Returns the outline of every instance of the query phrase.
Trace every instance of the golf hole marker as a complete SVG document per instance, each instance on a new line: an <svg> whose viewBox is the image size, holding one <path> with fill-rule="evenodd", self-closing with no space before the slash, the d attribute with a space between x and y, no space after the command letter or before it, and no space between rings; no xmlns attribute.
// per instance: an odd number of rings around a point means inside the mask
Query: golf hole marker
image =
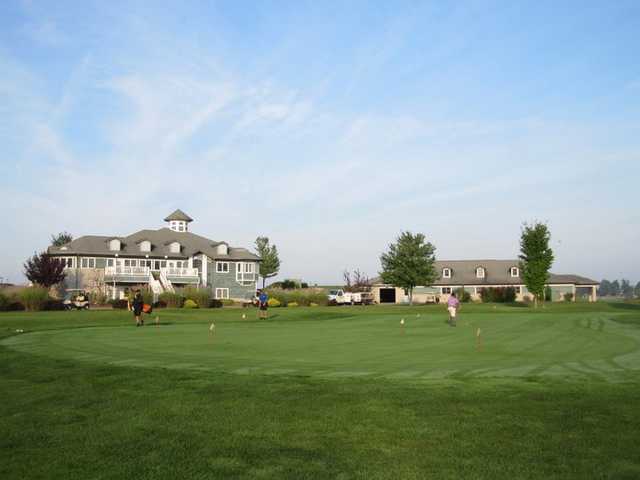
<svg viewBox="0 0 640 480"><path fill-rule="evenodd" d="M155 322L156 326L159 326L159 316L156 316L155 318Z"/></svg>
<svg viewBox="0 0 640 480"><path fill-rule="evenodd" d="M242 319L246 319L246 315L244 312L242 315Z"/></svg>
<svg viewBox="0 0 640 480"><path fill-rule="evenodd" d="M478 326L476 333L476 344L477 350L481 350L482 348L482 341L481 330Z"/></svg>
<svg viewBox="0 0 640 480"><path fill-rule="evenodd" d="M215 324L212 322L209 328L210 335L211 334L215 334Z"/></svg>

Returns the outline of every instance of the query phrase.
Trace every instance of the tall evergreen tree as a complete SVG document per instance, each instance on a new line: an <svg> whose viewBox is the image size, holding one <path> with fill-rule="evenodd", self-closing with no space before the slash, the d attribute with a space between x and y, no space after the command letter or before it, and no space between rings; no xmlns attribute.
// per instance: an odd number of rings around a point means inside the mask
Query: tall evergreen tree
<svg viewBox="0 0 640 480"><path fill-rule="evenodd" d="M628 299L632 298L634 293L634 289L629 280L625 279L621 280L620 292L622 296L626 299Z"/></svg>
<svg viewBox="0 0 640 480"><path fill-rule="evenodd" d="M545 223L536 222L531 225L524 223L522 229L520 243L520 267L523 280L528 289L534 296L534 303L537 308L538 300L544 300L545 286L548 281L549 275L549 271L553 263L554 255L550 245L550 231Z"/></svg>
<svg viewBox="0 0 640 480"><path fill-rule="evenodd" d="M60 259L55 258L44 252L39 254L35 254L24 263L24 272L26 277L35 284L48 288L61 282L65 279L66 275L64 271L65 263Z"/></svg>
<svg viewBox="0 0 640 480"><path fill-rule="evenodd" d="M59 247L64 245L72 241L73 237L70 233L65 231L66 232L61 232L56 235L52 235L51 238L51 245Z"/></svg>
<svg viewBox="0 0 640 480"><path fill-rule="evenodd" d="M612 282L611 281L611 286L610 295L615 296L620 296L621 290L620 282L617 279Z"/></svg>
<svg viewBox="0 0 640 480"><path fill-rule="evenodd" d="M409 292L410 305L413 301L413 291L416 286L430 286L437 277L435 266L435 247L429 242L425 242L425 237L422 233L413 234L407 231L400 234L395 243L389 244L389 250L380 257L382 269L380 276L384 282L395 286L403 288Z"/></svg>
<svg viewBox="0 0 640 480"><path fill-rule="evenodd" d="M634 289L634 293L637 298L640 298L640 280L636 285Z"/></svg>
<svg viewBox="0 0 640 480"><path fill-rule="evenodd" d="M280 264L277 248L275 245L269 245L269 237L258 237L255 242L257 254L262 258L259 270L260 275L262 278L262 288L265 289L266 279L276 276L279 272Z"/></svg>

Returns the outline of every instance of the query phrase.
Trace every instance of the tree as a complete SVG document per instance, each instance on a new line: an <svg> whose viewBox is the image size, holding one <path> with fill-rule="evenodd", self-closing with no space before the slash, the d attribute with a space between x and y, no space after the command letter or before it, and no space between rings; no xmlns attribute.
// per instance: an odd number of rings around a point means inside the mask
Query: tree
<svg viewBox="0 0 640 480"><path fill-rule="evenodd" d="M634 290L634 289L631 285L629 280L625 279L621 280L620 292L622 296L626 299L628 299L633 298Z"/></svg>
<svg viewBox="0 0 640 480"><path fill-rule="evenodd" d="M51 256L45 252L39 254L35 254L24 263L24 272L26 277L35 284L48 288L61 282L65 279L66 275L64 271L65 265L62 260Z"/></svg>
<svg viewBox="0 0 640 480"><path fill-rule="evenodd" d="M59 247L64 245L72 241L73 240L73 236L69 233L65 231L66 232L61 232L56 235L52 235L51 238L51 245Z"/></svg>
<svg viewBox="0 0 640 480"><path fill-rule="evenodd" d="M598 289L598 295L602 297L607 296L611 294L611 282L605 279L603 279L600 283L600 285Z"/></svg>
<svg viewBox="0 0 640 480"><path fill-rule="evenodd" d="M406 289L409 293L410 305L413 300L413 290L417 285L430 286L437 277L435 266L435 247L429 242L425 242L425 237L422 233L413 234L407 231L400 234L395 243L390 244L387 252L382 254L380 258L382 269L380 275L383 282Z"/></svg>
<svg viewBox="0 0 640 480"><path fill-rule="evenodd" d="M549 277L549 271L553 263L554 255L552 250L549 245L550 241L550 233L546 224L537 222L531 225L523 223L520 242L520 268L523 280L528 289L534 296L534 305L537 307L538 300L544 300L545 286Z"/></svg>
<svg viewBox="0 0 640 480"><path fill-rule="evenodd" d="M620 282L617 280L613 280L615 281L611 282L611 286L610 295L615 296L619 296L621 291Z"/></svg>
<svg viewBox="0 0 640 480"><path fill-rule="evenodd" d="M636 297L639 298L640 298L640 280L636 285L634 291Z"/></svg>
<svg viewBox="0 0 640 480"><path fill-rule="evenodd" d="M365 292L370 291L371 287L371 281L363 272L357 269L353 271L353 273L348 270L343 271L344 287L345 292Z"/></svg>
<svg viewBox="0 0 640 480"><path fill-rule="evenodd" d="M265 288L266 279L277 275L280 267L280 262L276 245L269 245L269 237L258 237L255 242L256 250L262 261L259 268L259 272L262 277L262 288Z"/></svg>

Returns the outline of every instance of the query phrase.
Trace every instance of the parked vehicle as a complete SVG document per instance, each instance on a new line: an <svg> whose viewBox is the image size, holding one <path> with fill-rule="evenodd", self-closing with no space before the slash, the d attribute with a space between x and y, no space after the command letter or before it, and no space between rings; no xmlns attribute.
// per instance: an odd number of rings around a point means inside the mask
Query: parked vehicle
<svg viewBox="0 0 640 480"><path fill-rule="evenodd" d="M335 290L330 290L328 296L329 304L334 303L338 305L356 305L354 304L367 305L373 303L373 295L369 292L346 292L340 288Z"/></svg>
<svg viewBox="0 0 640 480"><path fill-rule="evenodd" d="M78 310L85 309L89 309L90 306L88 294L83 290L75 289L67 289L63 303L64 307L68 310L76 309Z"/></svg>

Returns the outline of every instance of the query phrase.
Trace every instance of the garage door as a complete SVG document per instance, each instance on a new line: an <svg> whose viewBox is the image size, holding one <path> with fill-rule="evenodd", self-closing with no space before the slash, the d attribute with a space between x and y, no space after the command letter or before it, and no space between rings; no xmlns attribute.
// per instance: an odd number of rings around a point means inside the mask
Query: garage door
<svg viewBox="0 0 640 480"><path fill-rule="evenodd" d="M396 289L394 288L381 288L380 291L380 303L395 303L396 301Z"/></svg>

